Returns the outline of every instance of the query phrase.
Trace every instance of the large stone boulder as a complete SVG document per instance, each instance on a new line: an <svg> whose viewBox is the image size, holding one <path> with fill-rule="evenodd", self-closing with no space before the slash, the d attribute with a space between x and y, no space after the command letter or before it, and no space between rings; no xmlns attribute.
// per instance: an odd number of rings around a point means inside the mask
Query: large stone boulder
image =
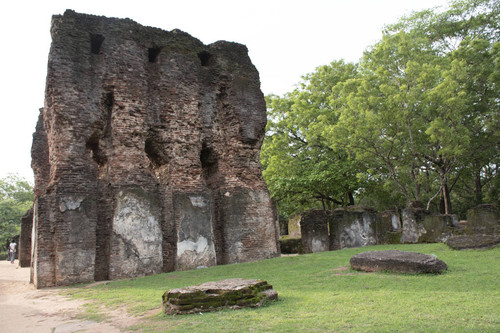
<svg viewBox="0 0 500 333"><path fill-rule="evenodd" d="M266 281L259 280L235 278L214 282L209 282L194 286L183 288L170 290L164 293L162 300L163 309L166 314L188 314L192 313L216 311L224 308L239 309L245 307L258 307L270 300L276 300L278 295Z"/></svg>
<svg viewBox="0 0 500 333"><path fill-rule="evenodd" d="M491 235L477 234L475 235L458 235L450 237L446 242L447 245L453 249L457 250L472 249L487 249L492 248L500 244L500 235Z"/></svg>
<svg viewBox="0 0 500 333"><path fill-rule="evenodd" d="M413 252L409 252L394 250L388 250L384 251L374 251L364 252L353 256L350 260L351 267L354 269L368 272L385 271L405 273L440 273L447 269L447 265L442 261L433 256Z"/></svg>

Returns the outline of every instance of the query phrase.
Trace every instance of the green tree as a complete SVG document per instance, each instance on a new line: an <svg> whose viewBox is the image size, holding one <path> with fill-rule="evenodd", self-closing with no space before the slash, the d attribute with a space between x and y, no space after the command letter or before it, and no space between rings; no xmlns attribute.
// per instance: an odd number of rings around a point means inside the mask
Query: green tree
<svg viewBox="0 0 500 333"><path fill-rule="evenodd" d="M422 201L422 190L429 188L435 177L430 171L429 162L422 158L422 150L425 145L425 114L435 107L431 102L430 94L439 81L439 77L443 62L428 46L426 39L403 32L392 34L385 34L382 40L366 53L362 63L362 75L358 78L346 81L336 86L330 102L334 105L339 105L339 123L324 125L333 146L342 147L354 151L358 160L365 165L369 173L376 175L379 180L391 179L409 203Z"/></svg>
<svg viewBox="0 0 500 333"><path fill-rule="evenodd" d="M419 201L448 214L453 212L452 200L457 201L461 212L480 202L498 202L498 184L500 129L500 65L499 24L500 2L491 0L457 0L450 3L449 8L439 11L433 9L416 12L385 29L381 40L368 50L359 64L346 64L341 61L318 67L317 71L306 76L300 87L283 97L271 96L267 98L270 120L262 154L265 169L264 174L274 198L280 201L280 207L288 206L288 210L301 210L310 206L314 200L321 200L323 205L353 203L355 198L378 207L400 204L402 197L410 206Z"/></svg>
<svg viewBox="0 0 500 333"><path fill-rule="evenodd" d="M500 2L490 0L461 0L451 2L448 10L438 13L431 10L416 13L389 28L392 32L403 31L414 35L419 34L425 36L432 48L450 62L450 66L443 69L442 80L434 95L434 103L439 106L429 120L433 124L427 131L436 148L434 156L427 156L440 173L442 192L441 199L443 211L447 211L447 206L451 205L449 194L459 179L460 192L458 196L466 197L467 201L476 204L482 203L484 194L492 193L491 188L498 173L498 147L500 131L499 124L499 84L500 68L498 55L500 36ZM453 174L453 180L447 180L447 174ZM489 195L489 202L496 200ZM467 193L475 194L472 199ZM469 142L463 142L466 137Z"/></svg>
<svg viewBox="0 0 500 333"><path fill-rule="evenodd" d="M485 1L457 1L451 4L450 9L440 14L429 11L419 12L386 29L381 41L367 52L361 64L363 74L357 80L339 85L339 95L343 96L340 120L337 124L328 126L335 144L346 141L356 152L356 156L381 175L389 175L409 202L426 200L428 208L433 199L440 195L442 213L452 213L450 193L467 168L475 171L477 177L485 173L484 168L491 167L498 150L498 101L497 63L498 3ZM480 195L480 187L476 192Z"/></svg>
<svg viewBox="0 0 500 333"><path fill-rule="evenodd" d="M475 38L462 41L459 48L448 55L452 62L451 68L443 73L443 81L435 90L435 102L440 106L438 110L439 114L433 117L432 126L427 130L432 140L437 141L444 137L449 137L451 142L444 145L449 151L443 153L455 156L460 159L455 168L454 173L461 178L460 185L461 196L465 196L469 202L476 205L483 203L483 198L487 187L497 175L499 157L498 146L500 139L500 104L498 98L500 94L498 75L499 69L491 65L500 62L499 43L492 43L484 39ZM463 138L468 138L466 143ZM440 126L439 122L445 124ZM460 136L461 140L456 139Z"/></svg>
<svg viewBox="0 0 500 333"><path fill-rule="evenodd" d="M273 198L277 201L281 213L287 216L314 207L331 208L338 205L354 204L354 192L359 186L357 176L357 164L346 150L332 149L323 135L322 130L318 125L326 119L335 123L335 115L329 102L333 86L357 75L357 66L339 61L320 67L313 73L304 76L300 87L282 97L267 95L268 115L267 135L264 141L261 157L264 168L263 174Z"/></svg>
<svg viewBox="0 0 500 333"><path fill-rule="evenodd" d="M19 235L20 231L21 218L32 205L33 203L33 191L32 187L28 182L17 175L9 175L6 177L0 179L0 243L3 247L6 242L14 236Z"/></svg>

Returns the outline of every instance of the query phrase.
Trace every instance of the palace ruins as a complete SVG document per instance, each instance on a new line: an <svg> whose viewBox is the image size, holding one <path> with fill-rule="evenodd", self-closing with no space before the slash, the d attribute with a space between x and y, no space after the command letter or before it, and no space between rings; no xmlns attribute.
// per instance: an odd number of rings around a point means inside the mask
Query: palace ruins
<svg viewBox="0 0 500 333"><path fill-rule="evenodd" d="M81 14L69 10L52 18L52 43L49 57L45 101L33 138L32 165L35 175L35 195L31 258L32 280L37 288L100 280L124 278L199 267L259 260L279 255L277 218L261 173L259 155L266 124L266 108L257 71L249 59L245 45L221 41L207 45L179 30L168 31L142 26L129 19L117 19Z"/></svg>

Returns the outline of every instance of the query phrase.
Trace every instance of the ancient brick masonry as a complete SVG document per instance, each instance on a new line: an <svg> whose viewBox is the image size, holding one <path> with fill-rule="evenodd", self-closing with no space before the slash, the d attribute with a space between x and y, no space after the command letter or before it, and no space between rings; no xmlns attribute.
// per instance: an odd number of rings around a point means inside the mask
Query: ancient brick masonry
<svg viewBox="0 0 500 333"><path fill-rule="evenodd" d="M31 207L21 219L21 231L19 239L18 247L18 251L19 267L30 267L31 261L31 238L32 228L33 214L33 210Z"/></svg>
<svg viewBox="0 0 500 333"><path fill-rule="evenodd" d="M37 287L64 285L87 281L129 277L195 267L242 262L273 257L279 254L277 226L268 192L261 175L259 156L266 122L265 105L256 68L251 64L246 46L222 41L207 45L179 30L169 32L142 26L128 19L117 19L86 15L67 10L62 16L54 16L51 29L52 43L49 59L45 101L33 139L32 164L35 175L35 190L32 279Z"/></svg>

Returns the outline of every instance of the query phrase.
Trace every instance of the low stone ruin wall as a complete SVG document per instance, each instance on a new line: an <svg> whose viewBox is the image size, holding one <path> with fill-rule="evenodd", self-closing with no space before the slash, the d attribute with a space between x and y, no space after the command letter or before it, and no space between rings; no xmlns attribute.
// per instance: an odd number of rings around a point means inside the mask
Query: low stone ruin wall
<svg viewBox="0 0 500 333"><path fill-rule="evenodd" d="M328 251L329 249L329 230L328 221L329 221L331 212L323 210L311 210L302 214L300 221L301 239L304 253L310 253Z"/></svg>
<svg viewBox="0 0 500 333"><path fill-rule="evenodd" d="M498 207L494 205L490 204L482 204L467 211L467 216L466 233L471 234L500 234L500 217Z"/></svg>
<svg viewBox="0 0 500 333"><path fill-rule="evenodd" d="M302 254L303 252L301 238L292 238L288 236L283 236L281 237L280 238L280 246L281 254Z"/></svg>
<svg viewBox="0 0 500 333"><path fill-rule="evenodd" d="M290 238L300 236L303 253L309 253L379 244L428 243L444 242L452 235L465 232L471 234L499 234L498 208L493 205L481 205L472 209L468 213L468 226L465 230L459 225L459 221L456 215L435 214L420 208L406 208L400 213L396 211L385 211L380 213L371 208L352 206L331 211L319 210L311 210L300 215L300 219L294 218L289 221L289 228L293 233Z"/></svg>
<svg viewBox="0 0 500 333"><path fill-rule="evenodd" d="M288 223L288 236L291 238L300 238L301 236L301 228L300 223L302 215L300 213L289 218Z"/></svg>
<svg viewBox="0 0 500 333"><path fill-rule="evenodd" d="M400 216L399 212L392 210L388 210L379 214L379 218L377 226L377 239L379 244L396 244L401 242L402 229L402 225Z"/></svg>
<svg viewBox="0 0 500 333"><path fill-rule="evenodd" d="M401 243L430 243L443 242L452 235L457 232L459 227L457 215L431 214L430 212L423 209L413 208L404 209L402 213L403 217L403 230L401 239Z"/></svg>
<svg viewBox="0 0 500 333"><path fill-rule="evenodd" d="M288 237L295 237L300 234L303 253L309 253L336 250L344 248L359 247L370 245L392 243L399 243L401 236L401 225L399 217L396 212L388 211L381 214L377 213L373 208L352 206L345 208L339 208L333 211L317 210L311 210L301 215L298 229L295 219L289 222L294 225L288 230L294 230L294 235Z"/></svg>
<svg viewBox="0 0 500 333"><path fill-rule="evenodd" d="M331 217L328 222L330 233L330 249L332 250L355 247L360 247L377 244L377 224L379 224L379 217L376 212L376 211L370 208L358 207L337 208L331 213Z"/></svg>

